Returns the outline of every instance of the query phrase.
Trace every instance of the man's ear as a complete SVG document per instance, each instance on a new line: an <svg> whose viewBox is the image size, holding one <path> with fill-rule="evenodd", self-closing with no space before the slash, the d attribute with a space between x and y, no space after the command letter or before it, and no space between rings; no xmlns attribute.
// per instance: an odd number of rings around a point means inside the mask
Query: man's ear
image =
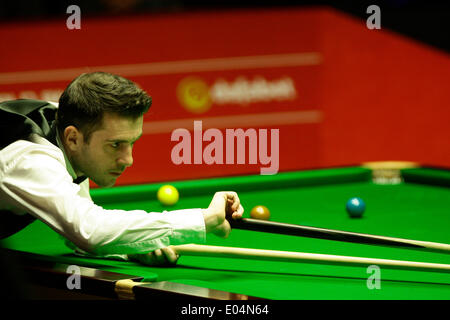
<svg viewBox="0 0 450 320"><path fill-rule="evenodd" d="M64 143L68 149L72 151L76 151L78 149L82 146L83 138L83 134L74 126L69 126L64 129L63 136Z"/></svg>

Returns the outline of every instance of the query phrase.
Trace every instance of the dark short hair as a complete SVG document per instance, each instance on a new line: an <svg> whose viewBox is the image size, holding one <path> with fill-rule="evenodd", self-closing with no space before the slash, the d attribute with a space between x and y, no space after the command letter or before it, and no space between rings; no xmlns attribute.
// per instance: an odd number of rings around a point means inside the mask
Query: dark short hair
<svg viewBox="0 0 450 320"><path fill-rule="evenodd" d="M145 114L152 104L152 99L145 91L141 89L133 82L120 76L104 72L94 72L80 75L69 84L60 97L57 115L57 127L61 135L67 126L73 125L83 133L85 142L89 142L91 134L100 127L101 127L104 113L113 113L124 117L137 118Z"/></svg>

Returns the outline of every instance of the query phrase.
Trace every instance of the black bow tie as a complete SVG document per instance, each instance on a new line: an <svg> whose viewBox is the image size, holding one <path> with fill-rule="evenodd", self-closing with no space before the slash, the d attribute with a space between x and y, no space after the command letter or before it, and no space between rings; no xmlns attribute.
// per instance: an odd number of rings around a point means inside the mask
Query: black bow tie
<svg viewBox="0 0 450 320"><path fill-rule="evenodd" d="M79 177L78 177L72 181L76 184L80 184L86 179L88 178L85 176L81 176Z"/></svg>

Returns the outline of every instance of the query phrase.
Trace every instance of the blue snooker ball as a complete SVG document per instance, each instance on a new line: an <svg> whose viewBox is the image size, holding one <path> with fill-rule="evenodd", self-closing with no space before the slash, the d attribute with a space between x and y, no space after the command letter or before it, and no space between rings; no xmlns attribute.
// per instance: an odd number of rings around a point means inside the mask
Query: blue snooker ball
<svg viewBox="0 0 450 320"><path fill-rule="evenodd" d="M347 212L349 213L350 217L355 218L362 217L366 207L364 202L361 198L355 197L353 197L347 201L346 208Z"/></svg>

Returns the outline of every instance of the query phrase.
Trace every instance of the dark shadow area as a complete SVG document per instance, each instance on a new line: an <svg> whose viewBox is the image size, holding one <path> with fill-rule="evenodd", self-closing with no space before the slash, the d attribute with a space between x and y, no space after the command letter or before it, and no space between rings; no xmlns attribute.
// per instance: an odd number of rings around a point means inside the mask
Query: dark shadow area
<svg viewBox="0 0 450 320"><path fill-rule="evenodd" d="M67 8L71 5L78 5L83 16L101 16L142 14L155 13L153 14L198 11L212 11L236 9L271 9L296 7L329 6L365 21L371 14L366 12L369 5L379 5L381 13L381 27L391 30L445 51L450 52L450 38L446 32L450 18L450 2L433 0L428 1L420 0L371 0L355 1L345 0L341 1L321 0L317 1L305 0L272 0L252 1L220 0L214 1L194 0L88 0L59 1L55 0L16 0L0 2L0 17L2 21L31 20L40 20L58 17L67 16Z"/></svg>

